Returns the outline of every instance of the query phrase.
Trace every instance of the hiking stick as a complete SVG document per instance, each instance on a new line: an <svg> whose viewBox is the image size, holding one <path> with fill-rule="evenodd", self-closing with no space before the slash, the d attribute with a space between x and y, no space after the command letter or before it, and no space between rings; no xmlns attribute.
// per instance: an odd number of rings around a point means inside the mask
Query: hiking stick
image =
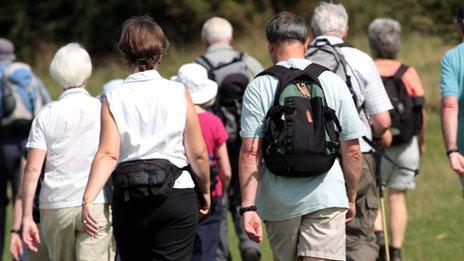
<svg viewBox="0 0 464 261"><path fill-rule="evenodd" d="M386 216L385 200L384 199L382 186L380 183L379 185L380 199L381 209L382 215L381 215L383 231L384 231L385 252L385 259L386 261L390 261L389 244L388 230Z"/></svg>
<svg viewBox="0 0 464 261"><path fill-rule="evenodd" d="M380 207L381 215L382 226L384 235L385 253L385 259L383 260L390 261L389 244L388 229L387 225L386 212L385 204L383 187L382 185L381 172L381 168L382 152L379 148L374 151L375 165L375 171L377 180L377 184L379 188Z"/></svg>

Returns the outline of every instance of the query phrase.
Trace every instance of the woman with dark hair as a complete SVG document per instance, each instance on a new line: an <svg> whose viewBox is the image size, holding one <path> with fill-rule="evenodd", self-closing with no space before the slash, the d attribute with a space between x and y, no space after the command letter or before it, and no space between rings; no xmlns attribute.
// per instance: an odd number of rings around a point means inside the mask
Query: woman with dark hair
<svg viewBox="0 0 464 261"><path fill-rule="evenodd" d="M210 206L209 185L209 162L198 119L190 95L183 85L163 78L156 70L168 46L168 42L161 28L149 17L135 17L125 23L119 43L119 47L132 74L125 79L121 87L106 93L102 101L100 145L93 161L90 175L83 200L82 221L87 232L91 235L98 235L99 227L93 216L93 200L112 175L114 185L113 200L113 225L118 251L122 260L190 260L198 217L207 214ZM204 201L197 214L197 205L195 201L194 182L191 175L184 169L190 164L198 179L199 185L203 193L200 201Z"/></svg>

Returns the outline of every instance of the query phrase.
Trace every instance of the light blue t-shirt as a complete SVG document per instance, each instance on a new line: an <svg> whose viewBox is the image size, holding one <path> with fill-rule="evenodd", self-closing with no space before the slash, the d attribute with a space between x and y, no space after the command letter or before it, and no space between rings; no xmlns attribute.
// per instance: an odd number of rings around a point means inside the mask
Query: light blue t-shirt
<svg viewBox="0 0 464 261"><path fill-rule="evenodd" d="M285 177L274 175L264 166L260 177L256 199L259 214L263 220L274 221L284 220L300 216L323 209L332 207L347 208L348 204L343 173L338 159L328 173L309 178L301 178ZM244 94L240 134L242 138L263 138L263 132L265 115L272 105L278 80L274 77L266 75L255 78L248 86ZM348 89L344 81L339 76L327 70L319 76L319 80L324 90L326 100L329 107L334 109L342 127L342 131L340 135L340 140L351 140L359 138L365 135L363 126ZM294 58L278 63L280 65L302 69L306 68L311 62L305 59Z"/></svg>
<svg viewBox="0 0 464 261"><path fill-rule="evenodd" d="M457 142L457 146L460 151L464 153L464 121L463 117L464 113L464 97L463 93L464 83L464 43L462 43L450 50L445 53L441 61L441 80L440 85L441 93L442 97L447 96L453 96L457 97L459 106L458 123Z"/></svg>

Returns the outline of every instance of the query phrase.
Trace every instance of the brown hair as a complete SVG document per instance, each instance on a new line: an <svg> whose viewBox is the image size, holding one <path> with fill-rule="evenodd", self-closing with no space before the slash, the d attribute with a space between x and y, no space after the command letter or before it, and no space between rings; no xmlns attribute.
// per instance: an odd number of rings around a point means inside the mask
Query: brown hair
<svg viewBox="0 0 464 261"><path fill-rule="evenodd" d="M153 70L161 60L167 49L169 43L161 27L148 16L140 16L129 19L124 24L118 46L124 56L127 65L132 68L138 68L139 71Z"/></svg>

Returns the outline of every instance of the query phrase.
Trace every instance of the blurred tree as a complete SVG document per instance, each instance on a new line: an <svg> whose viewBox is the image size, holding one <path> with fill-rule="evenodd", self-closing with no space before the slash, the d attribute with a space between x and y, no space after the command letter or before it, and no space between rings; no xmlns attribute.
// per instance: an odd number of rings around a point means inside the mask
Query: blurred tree
<svg viewBox="0 0 464 261"><path fill-rule="evenodd" d="M180 45L199 41L199 32L204 21L214 15L223 16L234 24L235 31L240 35L253 36L263 31L263 25L270 16L283 10L290 10L309 20L317 1L293 0L141 0L134 1L116 0L100 1L96 0L2 0L0 11L0 36L9 38L15 42L21 57L33 57L39 43L50 42L58 44L73 41L79 41L96 56L103 56L115 52L118 39L123 22L132 16L145 14L154 18L164 29L173 44ZM445 39L458 39L455 25L456 9L462 2L458 0L401 0L397 1L383 0L345 0L341 1L346 7L350 15L350 28L353 33L365 32L371 20L380 16L388 16L399 20L405 30L415 30L429 34L440 34Z"/></svg>

